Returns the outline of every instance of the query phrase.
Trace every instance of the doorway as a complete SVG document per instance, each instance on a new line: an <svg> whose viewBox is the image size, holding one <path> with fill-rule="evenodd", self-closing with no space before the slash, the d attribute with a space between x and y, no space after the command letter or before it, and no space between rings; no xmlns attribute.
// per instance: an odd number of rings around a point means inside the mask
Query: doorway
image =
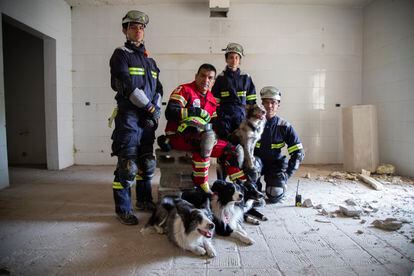
<svg viewBox="0 0 414 276"><path fill-rule="evenodd" d="M28 32L18 24L14 24L13 20L9 19L3 15L2 19L4 77L5 99L6 127L8 162L9 166L24 166L47 167L46 138L45 111L44 40L40 37Z"/></svg>

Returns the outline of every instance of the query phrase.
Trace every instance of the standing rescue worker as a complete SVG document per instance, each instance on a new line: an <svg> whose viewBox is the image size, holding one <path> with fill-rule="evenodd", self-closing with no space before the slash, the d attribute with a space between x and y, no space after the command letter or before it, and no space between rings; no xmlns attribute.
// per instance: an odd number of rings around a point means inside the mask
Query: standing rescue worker
<svg viewBox="0 0 414 276"><path fill-rule="evenodd" d="M242 72L239 68L242 56L244 56L243 47L239 44L230 42L224 50L225 54L226 67L224 71L218 75L212 90L214 96L218 104L217 113L218 118L215 123L215 130L219 138L227 140L230 134L239 127L240 123L245 119L247 106L256 104L256 91L252 79L249 74Z"/></svg>
<svg viewBox="0 0 414 276"><path fill-rule="evenodd" d="M243 161L243 154L241 146L237 148L223 140L217 139L210 122L216 118L216 101L210 90L215 80L216 69L211 64L204 64L199 67L194 82L185 84L179 86L171 93L165 114L168 121L165 130L170 146L174 149L192 152L193 181L196 186L207 192L211 192L208 182L208 172L210 165L210 156L220 158L225 165L225 169L232 181L245 180L244 174L240 167Z"/></svg>
<svg viewBox="0 0 414 276"><path fill-rule="evenodd" d="M116 48L110 60L111 86L117 93L115 97L117 104L117 113L115 119L115 128L112 135L112 156L117 156L118 160L113 183L113 193L115 204L115 211L121 223L129 225L138 225L138 220L133 211L131 199L131 188L136 180L137 207L141 209L154 209L151 192L151 180L154 174L156 163L153 153L153 145L155 138L155 133L161 113L160 109L163 91L159 78L159 70L154 60L148 57L144 44L144 36L145 28L149 21L149 17L141 11L131 10L122 18L122 32L126 35L126 41L123 47Z"/></svg>
<svg viewBox="0 0 414 276"><path fill-rule="evenodd" d="M261 175L264 175L264 180L266 184L266 193L269 203L276 203L284 197L287 187L287 181L299 167L304 158L304 154L303 147L297 134L291 124L282 118L277 116L276 113L280 105L281 97L281 93L279 89L271 86L267 86L262 88L260 92L262 103L267 112L266 116L267 120L261 139L256 145L255 152L256 163L261 163ZM281 153L282 148L286 145L290 156L290 160L286 160L286 156ZM259 190L263 189L259 179L257 185Z"/></svg>

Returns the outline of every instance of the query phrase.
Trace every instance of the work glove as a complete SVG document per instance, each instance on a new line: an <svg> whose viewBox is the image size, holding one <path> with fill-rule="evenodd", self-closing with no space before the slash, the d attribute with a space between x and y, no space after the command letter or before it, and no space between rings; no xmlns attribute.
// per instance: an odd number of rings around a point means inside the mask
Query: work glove
<svg viewBox="0 0 414 276"><path fill-rule="evenodd" d="M202 118L204 120L208 123L209 122L211 118L209 113L205 110L201 108L196 107L198 108L195 108L195 115Z"/></svg>
<svg viewBox="0 0 414 276"><path fill-rule="evenodd" d="M157 106L156 106L150 102L144 107L149 114L151 118L158 122L161 116L161 109Z"/></svg>

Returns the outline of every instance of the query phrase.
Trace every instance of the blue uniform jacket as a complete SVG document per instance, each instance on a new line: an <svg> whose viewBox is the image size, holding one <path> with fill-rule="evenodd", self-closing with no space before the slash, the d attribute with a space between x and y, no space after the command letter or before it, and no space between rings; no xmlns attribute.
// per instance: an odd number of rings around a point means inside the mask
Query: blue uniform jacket
<svg viewBox="0 0 414 276"><path fill-rule="evenodd" d="M281 151L284 146L287 146L288 153L292 156L299 151L303 152L303 147L297 134L289 122L277 116L275 116L267 121L260 141L256 143L255 151L255 155L261 158L264 168L264 173L269 169L275 166L280 167L282 169L286 169L287 165L286 156ZM294 167L289 169L294 170Z"/></svg>
<svg viewBox="0 0 414 276"><path fill-rule="evenodd" d="M239 68L234 72L227 67L224 71L218 75L214 85L212 89L213 94L219 106L217 110L218 117L223 113L227 114L237 112L237 110L243 110L246 104L256 104L256 92L255 87L251 78L248 74L241 72Z"/></svg>
<svg viewBox="0 0 414 276"><path fill-rule="evenodd" d="M117 114L115 118L115 128L112 135L112 155L124 156L136 156L142 152L142 148L152 153L152 147L155 137L156 124L153 128L144 130L146 120L150 118L149 114L144 108L140 109L132 103L129 99L130 94L137 88L143 90L148 98L152 103L160 108L161 99L163 92L162 86L159 80L159 70L155 62L152 58L148 58L143 43L138 47L131 42L127 41L124 46L116 48L110 60L111 84L112 89L117 92L115 98L117 102L118 108Z"/></svg>
<svg viewBox="0 0 414 276"><path fill-rule="evenodd" d="M123 47L116 48L110 60L111 84L112 89L117 92L115 99L117 100L119 109L137 109L128 99L129 95L137 88L143 90L150 101L155 105L157 104L158 97L163 95L163 91L162 86L159 80L159 70L155 62L152 58L147 57L145 47L142 43L139 47L128 41L127 41Z"/></svg>

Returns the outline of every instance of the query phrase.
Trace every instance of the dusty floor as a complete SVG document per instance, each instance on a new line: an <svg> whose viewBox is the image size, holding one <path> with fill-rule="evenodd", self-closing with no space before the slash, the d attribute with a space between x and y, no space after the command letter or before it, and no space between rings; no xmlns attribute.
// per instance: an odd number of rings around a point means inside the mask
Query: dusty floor
<svg viewBox="0 0 414 276"><path fill-rule="evenodd" d="M303 166L289 182L288 196L282 204L265 206L262 210L270 219L259 226L246 225L247 230L257 242L251 246L245 246L229 239L215 238L214 243L219 256L213 259L198 257L178 249L167 241L166 235L142 235L139 231L149 217L149 213L138 213L141 223L137 226L123 226L114 217L111 184L113 166L75 166L61 171L52 171L24 168L10 168L11 187L0 191L0 275L90 275L261 275L410 275L414 269L414 184L402 181L395 183L386 183L384 191L376 191L361 182L337 179L327 176L333 171L341 168L337 166ZM345 199L351 199L365 210L360 218L351 218L332 213L341 205L347 206ZM322 204L325 215L319 214L322 209L293 207L297 178L301 181L300 192L303 198L311 198L314 205ZM374 220L394 217L404 222L401 229L390 232L375 228L371 224ZM159 172L154 182L159 183ZM303 178L309 172L308 178Z"/></svg>

